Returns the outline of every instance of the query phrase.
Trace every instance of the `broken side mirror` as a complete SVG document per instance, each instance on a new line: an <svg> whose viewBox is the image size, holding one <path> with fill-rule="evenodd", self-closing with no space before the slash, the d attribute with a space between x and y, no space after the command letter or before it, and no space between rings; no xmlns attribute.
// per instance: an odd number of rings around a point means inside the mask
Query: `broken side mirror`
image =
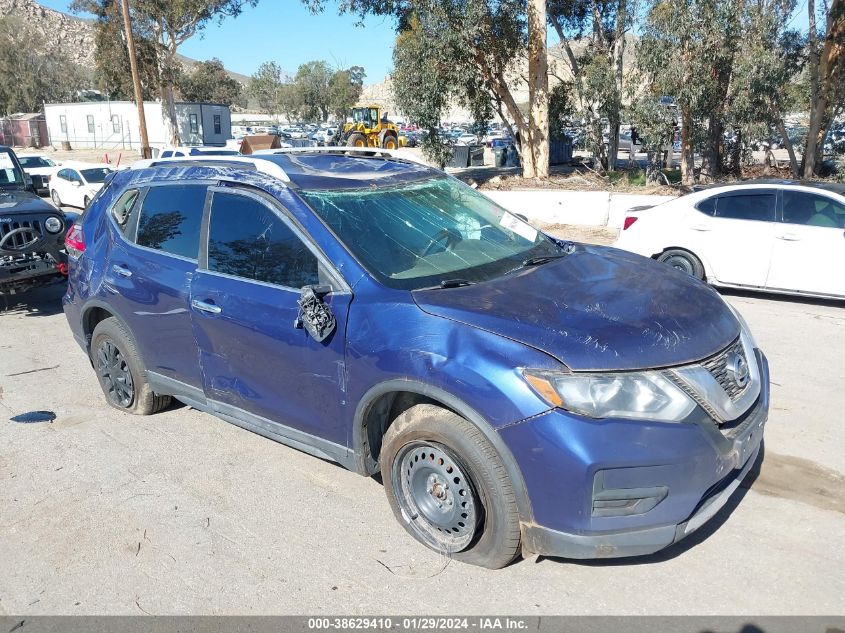
<svg viewBox="0 0 845 633"><path fill-rule="evenodd" d="M328 305L322 301L322 297L332 291L331 285L319 286L310 285L302 288L298 301L299 313L294 324L296 328L304 327L310 336L317 342L321 342L330 336L336 326L336 320Z"/></svg>

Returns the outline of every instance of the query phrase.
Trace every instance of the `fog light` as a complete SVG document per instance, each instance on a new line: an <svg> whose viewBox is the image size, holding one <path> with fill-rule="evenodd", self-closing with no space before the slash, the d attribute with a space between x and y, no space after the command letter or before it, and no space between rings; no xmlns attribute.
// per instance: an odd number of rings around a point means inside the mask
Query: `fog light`
<svg viewBox="0 0 845 633"><path fill-rule="evenodd" d="M54 234L60 232L63 226L61 221L59 218L50 216L45 222L45 227L47 231Z"/></svg>

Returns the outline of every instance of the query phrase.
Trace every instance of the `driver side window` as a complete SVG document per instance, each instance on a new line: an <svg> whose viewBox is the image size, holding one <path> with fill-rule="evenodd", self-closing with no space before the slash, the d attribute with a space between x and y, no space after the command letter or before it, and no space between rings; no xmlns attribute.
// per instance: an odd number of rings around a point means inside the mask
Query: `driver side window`
<svg viewBox="0 0 845 633"><path fill-rule="evenodd" d="M798 191L783 191L783 223L830 228L845 228L845 204L841 204L830 197Z"/></svg>
<svg viewBox="0 0 845 633"><path fill-rule="evenodd" d="M252 197L216 191L212 201L209 229L208 254L208 270L253 280L296 289L319 283L319 266L317 258L287 224L268 206Z"/></svg>

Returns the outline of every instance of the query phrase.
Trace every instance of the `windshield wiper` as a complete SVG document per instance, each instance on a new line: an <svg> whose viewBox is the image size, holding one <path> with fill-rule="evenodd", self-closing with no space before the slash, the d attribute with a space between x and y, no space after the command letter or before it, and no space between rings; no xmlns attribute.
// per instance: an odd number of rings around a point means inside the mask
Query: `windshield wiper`
<svg viewBox="0 0 845 633"><path fill-rule="evenodd" d="M446 279L441 281L439 285L440 288L453 288L472 285L476 283L465 279L455 278L457 279Z"/></svg>
<svg viewBox="0 0 845 633"><path fill-rule="evenodd" d="M532 257L527 259L522 262L522 266L525 267L534 266L544 264L551 261L565 257L569 254L564 252L564 254L548 255L538 256Z"/></svg>

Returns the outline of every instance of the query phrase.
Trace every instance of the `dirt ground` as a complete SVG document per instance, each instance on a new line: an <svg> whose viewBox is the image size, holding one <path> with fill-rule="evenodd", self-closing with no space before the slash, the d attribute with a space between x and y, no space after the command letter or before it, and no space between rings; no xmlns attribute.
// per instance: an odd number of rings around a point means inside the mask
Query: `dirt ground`
<svg viewBox="0 0 845 633"><path fill-rule="evenodd" d="M724 297L744 315L772 366L772 401L762 464L713 520L686 540L654 556L588 562L545 558L519 562L495 572L444 559L416 543L393 518L379 480L362 477L181 405L149 417L133 417L106 406L89 362L72 337L61 309L62 287L54 286L0 302L0 614L252 614L709 614L741 615L748 631L766 614L845 614L845 550L835 545L845 533L845 456L843 449L845 313L841 304L729 293ZM55 413L54 422L14 423L10 417L43 409Z"/></svg>

